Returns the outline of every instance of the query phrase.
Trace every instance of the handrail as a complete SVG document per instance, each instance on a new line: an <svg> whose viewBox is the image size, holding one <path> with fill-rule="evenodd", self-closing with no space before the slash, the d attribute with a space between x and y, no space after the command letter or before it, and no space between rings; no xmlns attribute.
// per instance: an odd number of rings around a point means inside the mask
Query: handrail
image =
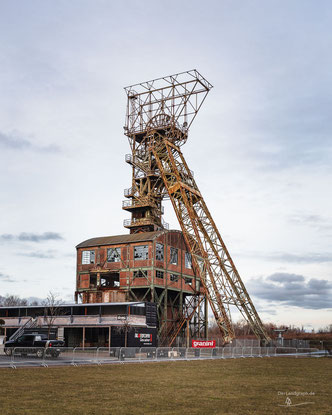
<svg viewBox="0 0 332 415"><path fill-rule="evenodd" d="M13 341L14 340L15 340L23 334L24 334L25 329L32 328L36 326L37 324L36 318L32 318L32 316L24 325L20 327L10 336L9 340Z"/></svg>

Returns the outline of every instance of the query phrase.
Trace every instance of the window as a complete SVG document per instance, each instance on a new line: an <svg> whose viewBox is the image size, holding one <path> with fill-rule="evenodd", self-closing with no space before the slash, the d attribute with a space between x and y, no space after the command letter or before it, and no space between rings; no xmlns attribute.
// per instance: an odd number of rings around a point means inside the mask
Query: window
<svg viewBox="0 0 332 415"><path fill-rule="evenodd" d="M107 249L107 262L120 262L121 256L121 248L111 248Z"/></svg>
<svg viewBox="0 0 332 415"><path fill-rule="evenodd" d="M134 271L133 275L135 279L136 278L146 278L147 276L146 271L138 270L139 271Z"/></svg>
<svg viewBox="0 0 332 415"><path fill-rule="evenodd" d="M30 342L28 341L31 340L32 340L32 336L26 335L24 335L18 338L18 343Z"/></svg>
<svg viewBox="0 0 332 415"><path fill-rule="evenodd" d="M176 265L178 264L178 249L176 248L171 247L170 250L170 263Z"/></svg>
<svg viewBox="0 0 332 415"><path fill-rule="evenodd" d="M90 277L90 288L95 288L97 285L97 275L95 274L91 274Z"/></svg>
<svg viewBox="0 0 332 415"><path fill-rule="evenodd" d="M112 273L108 274L105 274L101 275L100 284L101 287L109 288L118 287L120 286L119 277L119 273Z"/></svg>
<svg viewBox="0 0 332 415"><path fill-rule="evenodd" d="M91 264L95 263L95 252L94 250L90 250L88 251L82 251L82 264Z"/></svg>
<svg viewBox="0 0 332 415"><path fill-rule="evenodd" d="M200 271L203 272L204 272L205 269L204 268L205 265L204 260L203 258L197 258L197 262L199 266Z"/></svg>
<svg viewBox="0 0 332 415"><path fill-rule="evenodd" d="M185 284L192 285L192 278L185 277L185 278L184 281L185 279Z"/></svg>
<svg viewBox="0 0 332 415"><path fill-rule="evenodd" d="M185 268L191 268L192 262L191 254L187 252L185 252Z"/></svg>
<svg viewBox="0 0 332 415"><path fill-rule="evenodd" d="M161 271L156 270L156 278L160 279L164 279L164 273L165 272Z"/></svg>
<svg viewBox="0 0 332 415"><path fill-rule="evenodd" d="M135 246L134 249L134 260L144 260L148 259L148 246L146 245L143 245L139 246Z"/></svg>
<svg viewBox="0 0 332 415"><path fill-rule="evenodd" d="M163 261L164 259L164 245L159 243L156 243L156 260Z"/></svg>
<svg viewBox="0 0 332 415"><path fill-rule="evenodd" d="M177 282L179 280L179 276L175 274L170 274L170 281L175 282Z"/></svg>

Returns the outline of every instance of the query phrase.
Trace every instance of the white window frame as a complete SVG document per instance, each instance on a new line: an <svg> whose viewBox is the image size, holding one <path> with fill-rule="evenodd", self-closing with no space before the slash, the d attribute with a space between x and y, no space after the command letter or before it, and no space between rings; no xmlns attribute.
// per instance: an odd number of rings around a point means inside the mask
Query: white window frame
<svg viewBox="0 0 332 415"><path fill-rule="evenodd" d="M95 262L95 251L93 250L85 250L83 251L82 252L82 265L94 264Z"/></svg>

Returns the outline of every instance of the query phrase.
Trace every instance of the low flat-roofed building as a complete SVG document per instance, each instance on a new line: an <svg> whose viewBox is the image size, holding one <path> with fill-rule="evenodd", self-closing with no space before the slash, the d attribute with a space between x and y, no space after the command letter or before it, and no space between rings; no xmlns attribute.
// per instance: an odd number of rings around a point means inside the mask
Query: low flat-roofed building
<svg viewBox="0 0 332 415"><path fill-rule="evenodd" d="M56 331L56 337L65 341L67 347L109 347L130 346L134 338L141 338L134 333L146 333L151 334L149 344L142 344L142 346L156 346L156 335L157 316L155 304L146 302L118 302L116 303L72 304L56 305L56 313L44 306L26 306L0 307L0 318L6 322L3 327L7 339L20 329L20 332L36 332L50 328ZM139 346L136 342L133 346ZM127 342L124 341L127 335Z"/></svg>

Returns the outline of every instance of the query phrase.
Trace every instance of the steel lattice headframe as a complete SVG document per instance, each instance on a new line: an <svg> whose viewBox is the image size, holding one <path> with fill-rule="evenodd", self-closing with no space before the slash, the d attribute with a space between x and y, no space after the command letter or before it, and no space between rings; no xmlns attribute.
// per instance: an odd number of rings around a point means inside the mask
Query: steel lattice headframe
<svg viewBox="0 0 332 415"><path fill-rule="evenodd" d="M140 176L145 178L152 170L155 178L149 181L150 194L136 189L136 199L140 204L149 197L155 200L156 206L167 195L171 201L193 260L193 266L204 288L206 296L225 341L230 341L235 337L231 321L230 306L236 306L251 327L256 336L264 340L269 340L262 323L238 272L215 224L181 151L180 147L187 140L189 128L198 112L212 85L195 70L161 78L125 88L128 99L125 133L129 138L133 154L133 187ZM196 309L190 304L171 334L174 339L186 320L190 319ZM194 304L199 305L199 298Z"/></svg>

